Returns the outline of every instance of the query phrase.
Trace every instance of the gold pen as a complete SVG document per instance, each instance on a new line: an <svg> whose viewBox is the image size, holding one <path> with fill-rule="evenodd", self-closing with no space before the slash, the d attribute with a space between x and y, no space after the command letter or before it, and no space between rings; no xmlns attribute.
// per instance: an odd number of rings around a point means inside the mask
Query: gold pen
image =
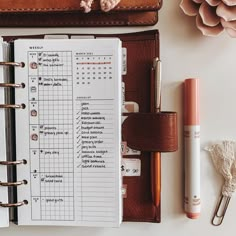
<svg viewBox="0 0 236 236"><path fill-rule="evenodd" d="M155 71L155 113L160 112L161 106L161 60L157 57L156 57L153 62L153 66Z"/></svg>
<svg viewBox="0 0 236 236"><path fill-rule="evenodd" d="M152 197L154 205L157 207L160 205L161 189L161 153L159 152L155 152L152 154L151 161L151 179ZM153 61L153 67L155 71L155 98L154 107L152 108L152 112L158 113L161 109L161 62L160 60L157 56Z"/></svg>

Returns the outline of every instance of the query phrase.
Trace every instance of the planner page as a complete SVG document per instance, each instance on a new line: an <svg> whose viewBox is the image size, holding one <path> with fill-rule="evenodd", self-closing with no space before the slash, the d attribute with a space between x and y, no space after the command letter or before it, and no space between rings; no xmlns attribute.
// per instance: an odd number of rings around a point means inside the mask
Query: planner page
<svg viewBox="0 0 236 236"><path fill-rule="evenodd" d="M121 221L121 182L120 167L121 115L121 43L119 39L102 39L53 39L15 40L15 61L24 63L24 66L15 68L15 83L25 83L25 89L16 90L15 99L17 104L22 104L22 109L16 109L16 159L27 159L27 164L19 167L17 173L18 180L25 180L29 182L18 188L18 202L24 201L25 205L18 208L18 225L66 225L118 227Z"/></svg>
<svg viewBox="0 0 236 236"><path fill-rule="evenodd" d="M5 114L5 110L4 108L0 108L0 136L1 134L0 143L0 161L5 161L7 160L6 151L6 129ZM9 210L0 206L0 227L5 227L9 226ZM4 186L0 186L0 203L8 203L8 188ZM6 165L1 165L0 163L0 182L7 182L7 169ZM5 104L5 92L3 87L0 87L0 104ZM0 38L0 61L4 61L3 50L4 45L3 44L2 38ZM3 66L0 66L0 83L4 83L5 82L4 75Z"/></svg>

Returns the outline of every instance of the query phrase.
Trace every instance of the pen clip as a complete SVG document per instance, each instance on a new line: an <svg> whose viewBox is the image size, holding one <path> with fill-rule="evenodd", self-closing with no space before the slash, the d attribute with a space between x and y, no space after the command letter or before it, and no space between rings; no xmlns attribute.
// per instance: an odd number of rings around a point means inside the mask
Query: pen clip
<svg viewBox="0 0 236 236"><path fill-rule="evenodd" d="M161 104L161 71L162 73L161 68L161 61L157 56L155 59L154 57L153 63L153 67L155 71L155 106L156 112L160 112Z"/></svg>

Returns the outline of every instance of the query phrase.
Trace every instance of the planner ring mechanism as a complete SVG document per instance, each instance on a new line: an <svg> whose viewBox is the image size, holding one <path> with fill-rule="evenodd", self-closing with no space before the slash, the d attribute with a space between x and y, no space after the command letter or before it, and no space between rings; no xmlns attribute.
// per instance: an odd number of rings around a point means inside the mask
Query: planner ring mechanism
<svg viewBox="0 0 236 236"><path fill-rule="evenodd" d="M23 200L23 201L15 203L4 203L0 202L0 207L5 207L9 208L14 207L19 207L25 205L29 204L28 203L28 201L27 200Z"/></svg>
<svg viewBox="0 0 236 236"><path fill-rule="evenodd" d="M12 165L27 164L27 161L24 159L20 160L14 161L0 161L0 165L7 165L8 166Z"/></svg>
<svg viewBox="0 0 236 236"><path fill-rule="evenodd" d="M23 83L18 84L14 83L0 83L0 87L7 88L25 88L25 84ZM25 108L25 104L0 104L0 108L1 108L10 109L8 108L17 109L23 109ZM23 62L0 62L0 66L7 66L22 67L22 69L25 65L25 63Z"/></svg>
<svg viewBox="0 0 236 236"><path fill-rule="evenodd" d="M10 182L4 182L0 181L0 187L17 187L21 185L24 185L28 183L27 180L20 180L22 181ZM4 203L0 201L0 207L10 207L8 208L14 207L18 207L29 204L27 200L22 200L24 201L13 203ZM22 160L14 161L0 161L0 165L13 166L15 166L21 164L27 164L27 161L23 159Z"/></svg>
<svg viewBox="0 0 236 236"><path fill-rule="evenodd" d="M4 182L0 181L0 187L16 187L18 186L27 184L27 180L20 180L22 181L10 182ZM27 200L23 200L23 201L12 203L4 203L0 201L0 207L5 207L9 208L14 207L18 207L29 204ZM23 159L24 160L10 161L0 161L0 165L13 166L15 166L21 164L25 164L28 162L27 161ZM19 84L13 83L0 83L0 87L5 88L25 88L25 84L23 83ZM23 109L25 108L25 104L0 104L0 108L11 108L16 109L18 108ZM0 62L0 66L7 66L24 67L25 65L25 63L21 62Z"/></svg>
<svg viewBox="0 0 236 236"><path fill-rule="evenodd" d="M0 66L11 66L20 67L24 67L25 65L25 63L23 62L10 62L4 61L6 62L2 61L4 62L0 62Z"/></svg>

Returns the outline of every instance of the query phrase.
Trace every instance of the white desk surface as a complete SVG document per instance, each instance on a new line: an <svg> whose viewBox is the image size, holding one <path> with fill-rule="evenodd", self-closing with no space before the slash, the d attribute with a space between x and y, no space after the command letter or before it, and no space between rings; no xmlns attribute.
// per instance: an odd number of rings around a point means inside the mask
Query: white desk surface
<svg viewBox="0 0 236 236"><path fill-rule="evenodd" d="M121 227L117 229L89 228L75 227L21 227L13 225L5 229L0 229L1 235L12 236L38 236L67 235L74 236L82 235L91 236L146 235L167 235L183 236L187 235L198 236L202 234L209 236L228 235L235 235L236 198L232 196L223 224L217 227L211 225L210 221L222 186L223 180L214 168L208 153L201 151L201 184L202 206L201 217L197 220L191 220L186 217L183 211L183 200L184 182L182 130L182 92L181 85L184 79L190 77L200 77L201 113L201 148L212 142L227 139L236 139L236 108L235 104L236 96L236 39L231 38L225 33L215 38L202 36L195 26L195 19L184 15L178 5L180 1L165 0L159 16L159 23L153 27L105 28L42 28L38 29L0 28L0 35L55 33L99 33L130 32L156 29L160 29L161 49L161 58L163 62L162 110L174 110L178 112L179 143L179 151L162 155L162 220L161 224L145 223L122 223Z"/></svg>

